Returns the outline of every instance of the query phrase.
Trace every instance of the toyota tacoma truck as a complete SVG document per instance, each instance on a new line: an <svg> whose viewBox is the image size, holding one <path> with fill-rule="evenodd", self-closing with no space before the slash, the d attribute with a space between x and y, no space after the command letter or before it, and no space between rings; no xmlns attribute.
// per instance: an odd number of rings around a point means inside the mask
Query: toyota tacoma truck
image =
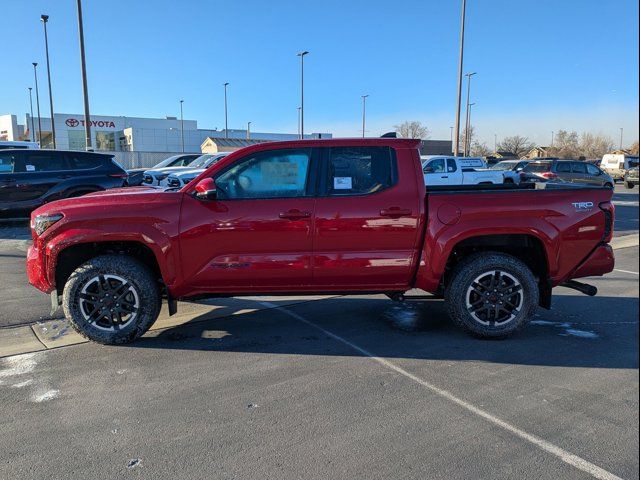
<svg viewBox="0 0 640 480"><path fill-rule="evenodd" d="M79 333L96 342L114 344L129 342L143 335L157 318L165 298L171 314L176 312L177 300L222 296L274 294L290 295L383 293L395 300L403 300L406 291L417 288L443 298L453 321L474 335L486 338L504 337L526 325L538 306L550 308L553 287L564 285L593 296L595 288L574 279L606 274L614 268L614 255L609 243L613 234L614 209L611 190L597 187L574 188L528 185L425 187L417 140L384 138L309 140L263 143L233 152L178 190L137 187L107 191L49 203L33 212L31 221L33 244L28 253L27 268L30 284L51 295L54 309L61 303L66 317Z"/></svg>

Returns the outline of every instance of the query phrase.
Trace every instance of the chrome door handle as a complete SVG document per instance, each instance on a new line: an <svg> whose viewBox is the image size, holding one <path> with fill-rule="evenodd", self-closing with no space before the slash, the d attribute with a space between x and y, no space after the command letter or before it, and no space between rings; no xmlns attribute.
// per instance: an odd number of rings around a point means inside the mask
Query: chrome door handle
<svg viewBox="0 0 640 480"><path fill-rule="evenodd" d="M296 210L291 210L286 212L282 212L279 214L279 218L284 219L293 220L297 220L301 219L308 218L311 216L311 212L306 211L302 211L295 209Z"/></svg>

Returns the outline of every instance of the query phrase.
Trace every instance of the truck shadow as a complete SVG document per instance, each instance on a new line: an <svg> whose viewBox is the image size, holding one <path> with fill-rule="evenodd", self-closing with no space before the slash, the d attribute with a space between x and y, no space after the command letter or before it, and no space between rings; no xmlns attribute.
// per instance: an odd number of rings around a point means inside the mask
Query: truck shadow
<svg viewBox="0 0 640 480"><path fill-rule="evenodd" d="M508 339L500 341L476 339L450 324L443 301L438 300L398 303L376 297L338 297L286 306L282 308L267 308L256 300L255 311L234 316L233 308L227 308L228 315L209 318L209 314L200 315L179 326L153 332L126 347L252 353L269 353L283 355L357 356L364 355L331 335L336 335L377 356L400 359L418 359L434 361L478 361L491 363L542 366L638 369L638 299L621 297L593 297L559 296L554 303L556 310L550 312L540 309L535 319L521 331Z"/></svg>

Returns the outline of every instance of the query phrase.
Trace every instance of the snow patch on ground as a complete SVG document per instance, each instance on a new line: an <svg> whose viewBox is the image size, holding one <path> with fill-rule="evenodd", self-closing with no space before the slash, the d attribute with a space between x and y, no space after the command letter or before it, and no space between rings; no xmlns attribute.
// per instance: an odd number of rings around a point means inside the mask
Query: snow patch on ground
<svg viewBox="0 0 640 480"><path fill-rule="evenodd" d="M598 334L592 331L588 331L572 328L572 324L567 322L562 322L562 323L543 320L535 320L528 323L533 325L544 326L549 326L560 329L563 329L562 333L557 334L563 336L570 336L587 339L593 339L600 338Z"/></svg>
<svg viewBox="0 0 640 480"><path fill-rule="evenodd" d="M36 358L37 353L28 353L9 357L2 360L0 365L3 367L0 371L0 379L27 374L33 371L37 365Z"/></svg>
<svg viewBox="0 0 640 480"><path fill-rule="evenodd" d="M582 338L592 339L599 338L599 337L595 332L589 331L579 330L570 328L564 331L566 332L560 335L567 336L572 336Z"/></svg>
<svg viewBox="0 0 640 480"><path fill-rule="evenodd" d="M54 399L59 396L59 390L52 389L44 391L40 390L38 392L31 395L31 401L38 403L48 401Z"/></svg>

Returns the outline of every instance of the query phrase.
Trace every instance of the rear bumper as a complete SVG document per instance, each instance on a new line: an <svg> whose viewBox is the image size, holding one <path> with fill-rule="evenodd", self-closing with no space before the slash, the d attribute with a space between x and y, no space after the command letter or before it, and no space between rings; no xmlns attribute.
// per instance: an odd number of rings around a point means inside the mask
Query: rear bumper
<svg viewBox="0 0 640 480"><path fill-rule="evenodd" d="M601 276L610 272L613 271L615 264L615 257L612 247L608 244L602 243L584 260L582 264L578 266L574 272L566 280L592 276Z"/></svg>
<svg viewBox="0 0 640 480"><path fill-rule="evenodd" d="M28 279L29 283L36 288L46 293L49 293L53 291L55 287L49 282L46 271L45 256L43 252L37 248L35 244L28 249L26 266Z"/></svg>

